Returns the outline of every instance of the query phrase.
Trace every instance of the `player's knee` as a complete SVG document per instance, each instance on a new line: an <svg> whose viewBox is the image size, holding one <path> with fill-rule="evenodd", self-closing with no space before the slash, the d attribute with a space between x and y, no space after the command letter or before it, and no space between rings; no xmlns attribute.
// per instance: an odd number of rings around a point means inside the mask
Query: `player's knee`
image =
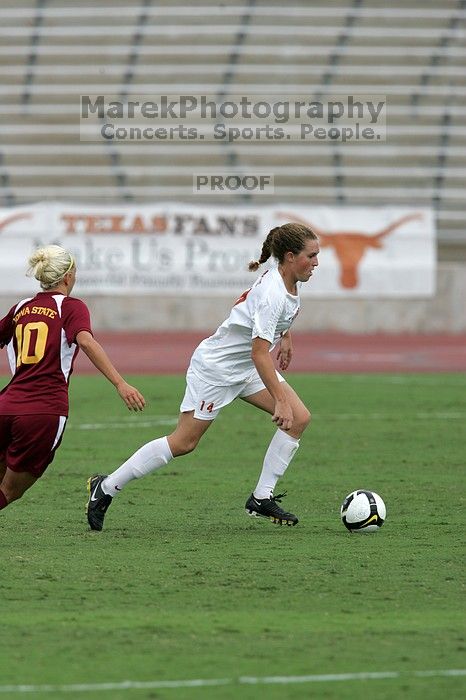
<svg viewBox="0 0 466 700"><path fill-rule="evenodd" d="M2 487L2 491L9 505L11 502L18 500L23 496L23 492L16 491L15 489L10 489Z"/></svg>
<svg viewBox="0 0 466 700"><path fill-rule="evenodd" d="M182 442L177 442L171 446L172 453L174 457L188 454L193 451L197 447L199 440L196 436L189 436L184 438Z"/></svg>
<svg viewBox="0 0 466 700"><path fill-rule="evenodd" d="M303 407L298 413L295 417L294 422L294 428L298 430L302 434L308 426L311 421L311 413L307 408Z"/></svg>
<svg viewBox="0 0 466 700"><path fill-rule="evenodd" d="M181 446L178 452L178 456L180 456L188 454L195 450L197 443L192 442L188 442Z"/></svg>

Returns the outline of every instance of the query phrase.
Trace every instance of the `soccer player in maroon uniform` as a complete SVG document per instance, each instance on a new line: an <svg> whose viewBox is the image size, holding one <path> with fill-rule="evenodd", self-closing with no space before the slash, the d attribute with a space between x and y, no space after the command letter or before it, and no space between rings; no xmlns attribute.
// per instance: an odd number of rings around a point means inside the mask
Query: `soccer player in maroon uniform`
<svg viewBox="0 0 466 700"><path fill-rule="evenodd" d="M138 411L144 408L145 400L138 390L125 382L92 334L89 311L83 300L70 297L76 278L76 266L70 253L55 244L36 250L29 260L29 273L39 281L43 291L16 304L0 322L0 347L7 346L8 359L13 376L10 382L0 393L0 510L21 497L44 472L53 459L62 439L68 415L68 387L74 361L80 347L98 370L114 385L123 401L130 410Z"/></svg>

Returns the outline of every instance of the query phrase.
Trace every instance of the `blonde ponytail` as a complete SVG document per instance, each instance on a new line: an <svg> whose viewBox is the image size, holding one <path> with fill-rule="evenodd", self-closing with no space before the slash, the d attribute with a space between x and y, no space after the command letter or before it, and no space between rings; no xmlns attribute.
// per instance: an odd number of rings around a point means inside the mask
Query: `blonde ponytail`
<svg viewBox="0 0 466 700"><path fill-rule="evenodd" d="M27 275L38 280L41 286L44 291L55 288L69 271L70 272L74 265L74 260L72 256L69 252L57 245L49 245L38 249L31 255L28 261L28 268Z"/></svg>

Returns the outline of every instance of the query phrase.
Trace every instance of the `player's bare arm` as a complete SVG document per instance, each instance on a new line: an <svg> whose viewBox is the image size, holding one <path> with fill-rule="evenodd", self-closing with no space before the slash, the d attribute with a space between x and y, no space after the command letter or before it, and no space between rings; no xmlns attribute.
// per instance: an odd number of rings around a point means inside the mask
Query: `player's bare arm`
<svg viewBox="0 0 466 700"><path fill-rule="evenodd" d="M277 354L277 359L279 362L279 369L284 370L288 369L292 359L293 353L293 348L292 344L291 331L289 330L282 335L280 342Z"/></svg>
<svg viewBox="0 0 466 700"><path fill-rule="evenodd" d="M138 411L142 411L145 406L145 399L137 389L126 382L113 365L108 356L102 347L93 337L88 331L80 331L76 337L76 342L97 369L113 384L129 410Z"/></svg>
<svg viewBox="0 0 466 700"><path fill-rule="evenodd" d="M278 380L270 352L270 342L261 338L255 338L252 342L252 351L251 356L258 373L275 402L275 410L271 420L276 423L276 425L284 430L290 430L293 422L293 415L291 407L280 381Z"/></svg>

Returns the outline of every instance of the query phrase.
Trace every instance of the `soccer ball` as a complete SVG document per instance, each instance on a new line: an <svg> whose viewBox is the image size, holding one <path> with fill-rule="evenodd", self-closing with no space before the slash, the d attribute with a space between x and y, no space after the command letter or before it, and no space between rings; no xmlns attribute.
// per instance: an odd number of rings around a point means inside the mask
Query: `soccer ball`
<svg viewBox="0 0 466 700"><path fill-rule="evenodd" d="M384 501L377 493L367 490L360 489L348 494L341 505L341 519L346 528L351 532L356 532L365 533L378 531L385 521L386 515L386 509Z"/></svg>

